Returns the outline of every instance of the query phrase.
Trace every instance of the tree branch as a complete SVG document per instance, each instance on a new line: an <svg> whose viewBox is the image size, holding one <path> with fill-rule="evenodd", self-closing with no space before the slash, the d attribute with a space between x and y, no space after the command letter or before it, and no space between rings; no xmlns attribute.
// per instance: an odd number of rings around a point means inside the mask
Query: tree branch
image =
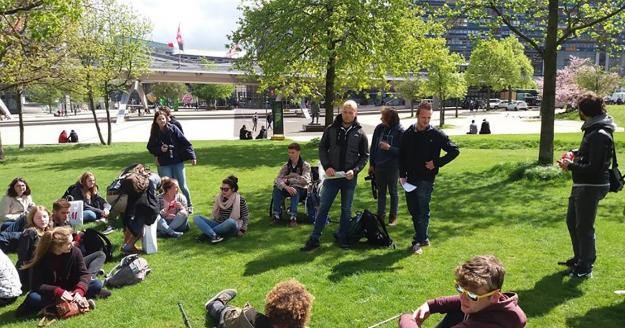
<svg viewBox="0 0 625 328"><path fill-rule="evenodd" d="M611 13L604 16L591 21L572 28L568 28L564 32L562 36L556 42L557 46L558 45L562 44L569 36L575 32L595 25L607 20L612 17L624 11L625 9L625 5L623 5Z"/></svg>
<svg viewBox="0 0 625 328"><path fill-rule="evenodd" d="M20 12L29 11L43 5L43 1L36 1L32 3L21 6L23 7L18 7L10 9L0 12L0 15L12 15L16 14Z"/></svg>
<svg viewBox="0 0 625 328"><path fill-rule="evenodd" d="M497 7L495 3L492 2L485 7L492 9L502 20L505 25L514 33L522 39L531 45L543 58L544 56L544 49L540 46L532 39L524 34L516 27L512 23L509 18L505 16L501 10Z"/></svg>

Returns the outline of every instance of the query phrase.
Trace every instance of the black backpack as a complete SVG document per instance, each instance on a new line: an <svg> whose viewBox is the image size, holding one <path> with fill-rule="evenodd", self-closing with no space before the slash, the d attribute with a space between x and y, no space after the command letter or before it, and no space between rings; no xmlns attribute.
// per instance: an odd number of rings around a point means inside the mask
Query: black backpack
<svg viewBox="0 0 625 328"><path fill-rule="evenodd" d="M158 217L160 212L160 208L158 200L156 196L156 191L152 183L149 183L148 189L140 195L135 204L134 213L135 216L142 217L145 225L150 225L154 223Z"/></svg>
<svg viewBox="0 0 625 328"><path fill-rule="evenodd" d="M388 247L392 245L393 249L395 246L386 229L384 222L377 216L365 209L363 212L359 214L351 220L348 235L348 241L352 244L359 242L362 237L366 237L369 244L376 246Z"/></svg>
<svg viewBox="0 0 625 328"><path fill-rule="evenodd" d="M105 235L98 231L91 228L87 228L84 232L81 238L81 244L85 249L85 255L91 254L97 251L103 251L106 256L106 261L110 261L113 257L112 250L112 245L109 239Z"/></svg>

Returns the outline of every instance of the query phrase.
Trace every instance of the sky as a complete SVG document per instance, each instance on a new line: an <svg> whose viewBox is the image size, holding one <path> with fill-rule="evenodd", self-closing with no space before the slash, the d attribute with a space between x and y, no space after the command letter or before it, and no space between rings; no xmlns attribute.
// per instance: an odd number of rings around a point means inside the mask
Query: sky
<svg viewBox="0 0 625 328"><path fill-rule="evenodd" d="M212 51L227 51L224 45L228 43L227 35L232 33L241 14L237 8L241 0L119 0L121 3L132 6L136 11L151 21L153 26L152 35L147 38L162 43L175 42L176 34L179 23L184 41L184 49L190 49Z"/></svg>

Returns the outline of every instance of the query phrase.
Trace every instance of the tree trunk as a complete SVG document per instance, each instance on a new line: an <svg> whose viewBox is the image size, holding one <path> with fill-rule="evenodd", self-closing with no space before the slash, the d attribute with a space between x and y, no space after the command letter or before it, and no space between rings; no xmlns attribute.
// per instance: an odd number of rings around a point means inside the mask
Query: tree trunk
<svg viewBox="0 0 625 328"><path fill-rule="evenodd" d="M410 102L410 106L411 112L410 110L411 116L409 117L414 117L414 100L411 99Z"/></svg>
<svg viewBox="0 0 625 328"><path fill-rule="evenodd" d="M512 100L512 93L511 95L512 89L510 84L508 87L508 102L509 104Z"/></svg>
<svg viewBox="0 0 625 328"><path fill-rule="evenodd" d="M334 90L336 74L336 56L334 53L334 45L335 44L331 43L332 49L329 49L331 54L328 59L326 73L325 98L325 125L326 127L332 124L334 119L333 107L335 100L335 95Z"/></svg>
<svg viewBox="0 0 625 328"><path fill-rule="evenodd" d="M456 99L455 104L455 118L458 118L458 113L459 109L458 106L458 102Z"/></svg>
<svg viewBox="0 0 625 328"><path fill-rule="evenodd" d="M22 90L19 86L16 90L17 106L19 121L20 141L19 148L22 149L24 148L24 130L23 115L22 100L21 102Z"/></svg>
<svg viewBox="0 0 625 328"><path fill-rule="evenodd" d="M549 11L547 33L545 43L544 58L544 74L543 97L540 110L541 116L541 126L538 163L542 165L549 165L553 163L554 135L555 102L556 86L556 74L557 68L556 64L557 52L557 35L558 13L558 0L549 0Z"/></svg>
<svg viewBox="0 0 625 328"><path fill-rule="evenodd" d="M443 127L445 123L445 112L444 99L444 95L441 94L439 97L440 105L440 109L439 107L440 113L440 128L444 128Z"/></svg>
<svg viewBox="0 0 625 328"><path fill-rule="evenodd" d="M99 138L102 145L106 145L106 144L102 135L98 121L96 113L96 110L93 95L93 91L90 89L88 92L88 97L90 110L91 110L93 115L94 121L98 135Z"/></svg>
<svg viewBox="0 0 625 328"><path fill-rule="evenodd" d="M1 136L1 132L0 135L0 161L4 161L5 157L2 141Z"/></svg>
<svg viewBox="0 0 625 328"><path fill-rule="evenodd" d="M107 122L107 129L108 133L107 140L107 145L111 145L112 141L112 128L110 114L110 109L108 93L108 86L105 85L105 91L103 96L104 96L105 107Z"/></svg>
<svg viewBox="0 0 625 328"><path fill-rule="evenodd" d="M490 100L489 102L491 95L491 88L489 87L487 87L487 91L486 104L486 111L489 111L490 109Z"/></svg>

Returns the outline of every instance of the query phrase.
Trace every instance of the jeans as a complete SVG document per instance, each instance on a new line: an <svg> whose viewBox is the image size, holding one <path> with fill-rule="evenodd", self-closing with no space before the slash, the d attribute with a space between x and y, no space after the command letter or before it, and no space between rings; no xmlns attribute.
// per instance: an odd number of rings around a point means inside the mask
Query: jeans
<svg viewBox="0 0 625 328"><path fill-rule="evenodd" d="M378 189L377 200L377 214L382 217L386 212L386 191L388 187L390 197L390 210L389 217L396 217L398 210L398 190L397 188L399 176L399 168L393 168L375 167L375 178Z"/></svg>
<svg viewBox="0 0 625 328"><path fill-rule="evenodd" d="M577 266L584 270L591 270L596 259L595 236L594 224L596 217L598 205L599 201L605 197L609 190L609 186L574 186L569 197L567 216L566 220L573 248L574 257L577 261Z"/></svg>
<svg viewBox="0 0 625 328"><path fill-rule="evenodd" d="M4 231L0 232L0 249L5 253L15 252L17 249L20 237L22 233L23 232L15 232Z"/></svg>
<svg viewBox="0 0 625 328"><path fill-rule="evenodd" d="M314 228L310 238L313 240L319 241L323 230L326 224L329 211L338 192L341 191L341 213L339 230L337 236L340 242L346 241L351 217L351 208L354 194L357 183L357 175L351 181L345 178L331 179L327 179L323 181L320 198L320 204L315 221Z"/></svg>
<svg viewBox="0 0 625 328"><path fill-rule="evenodd" d="M210 220L207 218L199 215L194 217L194 222L198 228L202 231L202 233L210 237L214 237L218 235L224 237L231 235L236 235L238 231L237 223L235 219L230 218L219 224L216 220Z"/></svg>
<svg viewBox="0 0 625 328"><path fill-rule="evenodd" d="M282 210L281 208L283 199L286 197L290 197L291 199L289 213L290 217L297 216L297 208L299 201L305 197L307 192L306 189L295 187L297 191L296 195L291 196L286 190L282 190L274 185L273 190L272 200L273 208L273 214L279 217L281 214Z"/></svg>
<svg viewBox="0 0 625 328"><path fill-rule="evenodd" d="M5 220L0 227L0 231L5 232L22 232L26 223L26 214L23 214L15 220Z"/></svg>
<svg viewBox="0 0 625 328"><path fill-rule="evenodd" d="M192 207L192 203L191 199L190 192L186 183L186 175L185 171L184 162L180 162L180 163L168 165L164 165L158 166L158 172L161 177L168 176L166 177L174 178L177 180L180 188L187 200L188 207Z"/></svg>
<svg viewBox="0 0 625 328"><path fill-rule="evenodd" d="M97 212L90 210L83 210L83 223L86 223L93 222L101 218L101 214L98 212Z"/></svg>
<svg viewBox="0 0 625 328"><path fill-rule="evenodd" d="M407 192L405 193L408 210L411 215L415 232L412 244L414 244L429 241L428 230L430 215L430 209L429 205L434 187L434 181L418 180L415 184L417 188L411 192Z"/></svg>
<svg viewBox="0 0 625 328"><path fill-rule="evenodd" d="M93 275L95 277L96 274L101 270L102 270L104 264L106 260L106 256L104 252L102 251L97 251L88 255L84 256L84 261L87 268L87 271Z"/></svg>
<svg viewBox="0 0 625 328"><path fill-rule="evenodd" d="M43 295L35 291L31 291L26 297L23 303L17 308L16 313L17 316L23 316L34 313L38 312L46 306L52 304L56 301L55 297L52 295ZM86 294L86 298L92 299L99 294L102 288L102 282L94 279L89 282L88 289Z"/></svg>
<svg viewBox="0 0 625 328"><path fill-rule="evenodd" d="M157 230L162 233L183 232L187 231L187 219L188 219L186 215L177 215L176 217L170 220L167 220L159 216L157 223Z"/></svg>

